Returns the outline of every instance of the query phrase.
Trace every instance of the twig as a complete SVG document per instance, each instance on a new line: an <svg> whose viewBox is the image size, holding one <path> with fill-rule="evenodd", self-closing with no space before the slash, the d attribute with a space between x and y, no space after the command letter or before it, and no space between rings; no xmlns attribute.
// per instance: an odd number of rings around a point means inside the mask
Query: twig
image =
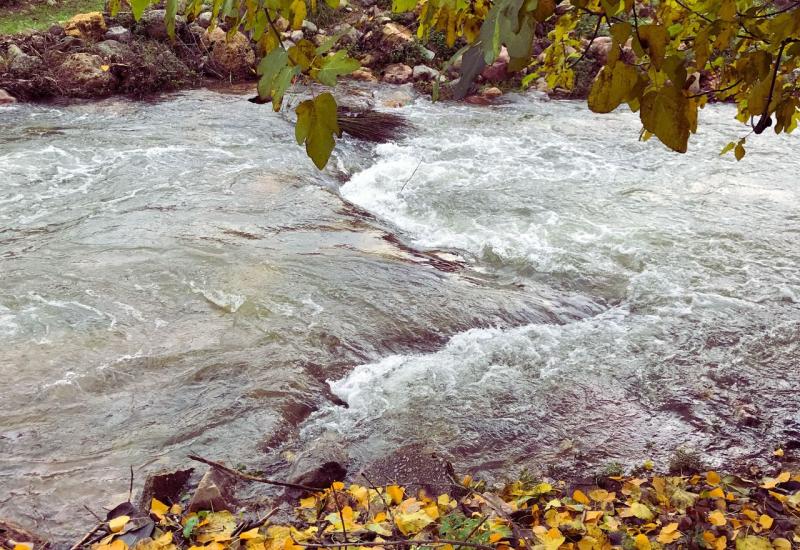
<svg viewBox="0 0 800 550"><path fill-rule="evenodd" d="M84 535L85 536L68 550L77 550L88 541L89 541L92 536L93 535L104 526L104 522L101 522L90 531Z"/></svg>
<svg viewBox="0 0 800 550"><path fill-rule="evenodd" d="M393 533L396 535L397 533L397 529L395 519L390 504L386 499L384 493L381 493L375 485L367 476L363 471L361 475L367 482L370 486L381 498L386 508L388 514L391 521Z"/></svg>
<svg viewBox="0 0 800 550"><path fill-rule="evenodd" d="M600 29L603 18L603 15L598 16L597 23L595 27L594 32L589 42L581 54L579 58L569 65L570 68L574 67L584 59L588 53L593 43L597 37Z"/></svg>
<svg viewBox="0 0 800 550"><path fill-rule="evenodd" d="M241 522L232 533L232 538L234 538L238 535L245 531L264 525L268 519L278 511L277 507L272 508L266 515L261 518L251 522L245 521Z"/></svg>
<svg viewBox="0 0 800 550"><path fill-rule="evenodd" d="M348 541L347 533L346 529L345 522L341 507L338 501L338 493L336 489L331 487L333 494L333 498L337 511L339 515L342 526L343 537L346 544Z"/></svg>
<svg viewBox="0 0 800 550"><path fill-rule="evenodd" d="M83 506L94 518L98 520L101 524L104 523L103 519L94 512L87 506L84 504Z"/></svg>
<svg viewBox="0 0 800 550"><path fill-rule="evenodd" d="M266 17L270 27L275 35L277 41L281 48L285 51L286 50L279 32L278 32L272 19L269 13L269 9L264 7Z"/></svg>
<svg viewBox="0 0 800 550"><path fill-rule="evenodd" d="M297 489L312 492L317 492L325 489L313 487L299 484L272 480L254 476L237 471L222 464L196 455L188 455L189 459L206 464L215 468L245 480L255 482L284 487Z"/></svg>
<svg viewBox="0 0 800 550"><path fill-rule="evenodd" d="M408 184L413 177L417 171L422 162L422 160L420 160L418 164L407 180L405 182L401 188L399 193L402 193L407 184Z"/></svg>
<svg viewBox="0 0 800 550"><path fill-rule="evenodd" d="M357 545L362 547L385 546L400 546L445 545L445 544L466 546L483 550L496 550L494 546L477 543L448 539L437 539L435 540L407 540L385 541L372 541L358 542ZM341 543L336 542L332 543L297 543L299 546L309 548L338 548L357 544L344 542Z"/></svg>
<svg viewBox="0 0 800 550"><path fill-rule="evenodd" d="M464 536L464 542L468 542L469 540L478 530L489 518L489 515L486 515L469 533L465 538ZM458 548L459 550L462 546L463 545L459 544Z"/></svg>
<svg viewBox="0 0 800 550"><path fill-rule="evenodd" d="M130 465L130 474L129 491L129 495L128 502L131 502L133 488L134 480L134 474L133 467L134 466Z"/></svg>
<svg viewBox="0 0 800 550"><path fill-rule="evenodd" d="M774 90L783 53L787 43L785 40L781 45L776 58L775 65L771 80L770 89L763 112L759 121L753 128L753 130L756 134L760 134L770 125L771 119L769 115L769 108L772 101Z"/></svg>

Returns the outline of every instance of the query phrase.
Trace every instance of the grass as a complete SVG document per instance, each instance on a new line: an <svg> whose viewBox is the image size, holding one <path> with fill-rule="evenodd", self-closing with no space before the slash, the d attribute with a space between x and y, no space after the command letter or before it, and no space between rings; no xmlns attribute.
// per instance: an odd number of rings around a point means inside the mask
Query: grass
<svg viewBox="0 0 800 550"><path fill-rule="evenodd" d="M61 0L51 5L46 2L38 2L24 1L18 4L4 7L0 7L0 35L7 35L34 30L45 30L55 23L66 21L75 14L103 10L104 4L103 0Z"/></svg>

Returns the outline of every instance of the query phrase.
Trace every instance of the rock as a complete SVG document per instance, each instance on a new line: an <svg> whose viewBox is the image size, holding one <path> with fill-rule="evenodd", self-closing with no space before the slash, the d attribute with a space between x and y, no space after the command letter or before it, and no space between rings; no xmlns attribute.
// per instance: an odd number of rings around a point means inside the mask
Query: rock
<svg viewBox="0 0 800 550"><path fill-rule="evenodd" d="M687 90L690 95L696 95L700 94L701 90L701 72L695 72L690 75L688 79L689 85Z"/></svg>
<svg viewBox="0 0 800 550"><path fill-rule="evenodd" d="M151 500L155 498L164 503L171 504L179 502L183 489L194 471L192 468L185 470L180 470L173 472L162 472L148 476L144 484L139 500L139 509L146 510L150 510Z"/></svg>
<svg viewBox="0 0 800 550"><path fill-rule="evenodd" d="M48 33L52 35L52 36L59 37L64 36L65 34L64 28L60 25L58 24L54 24L48 29Z"/></svg>
<svg viewBox="0 0 800 550"><path fill-rule="evenodd" d="M353 80L365 82L377 82L378 78L372 73L371 69L363 67L358 69L351 74L351 77Z"/></svg>
<svg viewBox="0 0 800 550"><path fill-rule="evenodd" d="M209 28L213 17L213 13L209 11L205 11L200 14L195 21L196 24L205 29Z"/></svg>
<svg viewBox="0 0 800 550"><path fill-rule="evenodd" d="M474 105L486 106L491 104L491 100L488 98L481 95L468 95L464 100L466 103Z"/></svg>
<svg viewBox="0 0 800 550"><path fill-rule="evenodd" d="M378 486L390 483L397 483L405 488L407 497L416 497L420 490L424 489L428 496L436 496L442 494L448 494L457 500L466 494L466 490L454 482L452 467L446 459L420 444L412 444L398 449L387 456L371 463L363 470L363 474Z"/></svg>
<svg viewBox="0 0 800 550"><path fill-rule="evenodd" d="M146 11L137 24L137 31L154 40L164 41L169 38L165 19L166 17L166 10L160 9ZM176 31L186 25L186 18L177 14L175 21Z"/></svg>
<svg viewBox="0 0 800 550"><path fill-rule="evenodd" d="M605 65L608 59L608 55L611 50L613 42L612 37L597 36L589 47L587 54L601 64Z"/></svg>
<svg viewBox="0 0 800 550"><path fill-rule="evenodd" d="M343 481L348 472L346 466L348 457L345 446L333 436L325 435L314 441L311 447L295 456L286 478L291 482L310 487L324 488L329 487L334 481ZM298 496L302 491L290 489L285 492L290 498Z"/></svg>
<svg viewBox="0 0 800 550"><path fill-rule="evenodd" d="M503 62L507 64L510 62L510 56L506 47L502 46L498 55L495 61L499 61Z"/></svg>
<svg viewBox="0 0 800 550"><path fill-rule="evenodd" d="M382 37L385 44L392 47L401 47L413 40L412 33L409 29L397 23L390 22L382 27Z"/></svg>
<svg viewBox="0 0 800 550"><path fill-rule="evenodd" d="M104 18L101 12L89 12L91 13L78 14L72 17L65 25L64 30L66 35L71 36L85 40L102 40L107 30L106 23Z"/></svg>
<svg viewBox="0 0 800 550"><path fill-rule="evenodd" d="M490 87L482 90L479 95L486 98L490 99L494 99L502 96L503 92L499 88L495 87Z"/></svg>
<svg viewBox="0 0 800 550"><path fill-rule="evenodd" d="M302 30L295 30L290 33L289 38L291 40L295 43L297 43L304 38L304 34Z"/></svg>
<svg viewBox="0 0 800 550"><path fill-rule="evenodd" d="M251 74L255 59L255 53L248 38L239 31L228 41L225 33L219 26L211 32L206 31L203 42L208 44L211 51L209 58L210 68L226 78L243 78Z"/></svg>
<svg viewBox="0 0 800 550"><path fill-rule="evenodd" d="M302 30L303 30L311 34L314 34L318 32L318 27L314 23L307 20L302 21Z"/></svg>
<svg viewBox="0 0 800 550"><path fill-rule="evenodd" d="M37 57L25 54L17 45L13 44L8 47L7 53L9 62L9 68L12 74L18 78L25 78L30 76L41 69L43 62Z"/></svg>
<svg viewBox="0 0 800 550"><path fill-rule="evenodd" d="M105 40L112 40L116 41L120 43L129 43L132 39L132 34L130 30L122 26L113 26L108 29L104 36Z"/></svg>
<svg viewBox="0 0 800 550"><path fill-rule="evenodd" d="M422 46L419 46L419 50L420 54L425 60L430 62L431 61L435 58L436 54L435 52L426 48Z"/></svg>
<svg viewBox="0 0 800 550"><path fill-rule="evenodd" d="M509 75L507 69L508 63L503 61L498 58L496 61L482 70L481 75L485 80L492 82L500 82L506 80Z"/></svg>
<svg viewBox="0 0 800 550"><path fill-rule="evenodd" d="M333 34L341 33L340 43L345 44L357 44L363 35L361 32L351 25L347 23L343 23L335 26L333 29Z"/></svg>
<svg viewBox="0 0 800 550"><path fill-rule="evenodd" d="M425 65L416 65L412 71L412 76L415 81L431 81L437 79L439 76L439 71Z"/></svg>
<svg viewBox="0 0 800 550"><path fill-rule="evenodd" d="M411 67L407 65L399 63L387 65L384 71L383 81L392 84L404 84L410 81L414 72Z"/></svg>
<svg viewBox="0 0 800 550"><path fill-rule="evenodd" d="M55 48L60 51L65 52L82 47L83 45L83 40L79 38L71 36L65 36L58 42Z"/></svg>
<svg viewBox="0 0 800 550"><path fill-rule="evenodd" d="M289 30L290 25L288 20L282 17L278 17L274 22L276 28L279 32L283 32L287 31L288 28Z"/></svg>
<svg viewBox="0 0 800 550"><path fill-rule="evenodd" d="M16 103L17 101L16 99L3 89L0 88L0 105L6 105Z"/></svg>
<svg viewBox="0 0 800 550"><path fill-rule="evenodd" d="M382 103L384 107L397 108L402 107L410 104L413 100L413 96L409 92L405 91L398 91L391 94L388 98L384 99Z"/></svg>
<svg viewBox="0 0 800 550"><path fill-rule="evenodd" d="M234 506L234 494L233 490L237 479L232 475L212 467L206 473L201 479L195 492L188 506L188 511L193 512L204 510L211 510L215 511L226 510L232 510Z"/></svg>
<svg viewBox="0 0 800 550"><path fill-rule="evenodd" d="M108 71L101 56L84 53L70 54L57 70L61 85L69 95L76 97L98 97L108 95L112 93L117 82L115 77Z"/></svg>
<svg viewBox="0 0 800 550"><path fill-rule="evenodd" d="M106 40L96 44L94 49L99 55L112 62L120 62L133 56L132 50L126 45L114 40Z"/></svg>
<svg viewBox="0 0 800 550"><path fill-rule="evenodd" d="M365 67L373 67L376 61L374 54L368 53L359 58L360 64Z"/></svg>

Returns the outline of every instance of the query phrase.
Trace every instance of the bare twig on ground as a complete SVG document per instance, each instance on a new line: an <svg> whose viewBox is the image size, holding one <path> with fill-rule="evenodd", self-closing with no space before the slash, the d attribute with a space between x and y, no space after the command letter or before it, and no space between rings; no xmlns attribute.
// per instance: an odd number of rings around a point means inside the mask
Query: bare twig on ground
<svg viewBox="0 0 800 550"><path fill-rule="evenodd" d="M244 480L278 486L297 489L312 492L322 491L323 489L294 483L272 480L243 473L228 467L221 463L217 462L195 455L188 455L189 459L206 464Z"/></svg>

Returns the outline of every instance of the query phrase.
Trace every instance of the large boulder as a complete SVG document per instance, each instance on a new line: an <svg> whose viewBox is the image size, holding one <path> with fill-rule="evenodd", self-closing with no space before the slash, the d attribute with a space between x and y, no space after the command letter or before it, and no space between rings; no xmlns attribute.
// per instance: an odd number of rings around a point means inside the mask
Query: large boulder
<svg viewBox="0 0 800 550"><path fill-rule="evenodd" d="M13 44L8 47L7 53L8 61L8 67L13 75L17 78L30 78L43 67L43 63L40 58L24 53L17 45Z"/></svg>
<svg viewBox="0 0 800 550"><path fill-rule="evenodd" d="M188 512L194 512L204 510L220 511L221 510L233 510L235 505L234 490L237 479L232 475L219 469L211 467L201 479L188 506Z"/></svg>
<svg viewBox="0 0 800 550"><path fill-rule="evenodd" d="M203 42L210 49L209 62L210 68L217 77L240 79L245 78L253 74L253 67L255 63L255 53L247 37L239 31L228 41L226 33L217 27L211 32L206 32Z"/></svg>
<svg viewBox="0 0 800 550"><path fill-rule="evenodd" d="M610 37L599 36L594 38L589 47L587 54L602 65L605 65L608 59L608 54L610 53L613 43L613 39Z"/></svg>
<svg viewBox="0 0 800 550"><path fill-rule="evenodd" d="M114 40L106 40L95 44L94 51L110 62L122 62L126 59L128 59L134 55L129 46Z"/></svg>
<svg viewBox="0 0 800 550"><path fill-rule="evenodd" d="M492 82L500 82L505 80L509 77L508 68L508 62L502 60L498 58L495 62L487 66L482 70L481 75L485 80Z"/></svg>
<svg viewBox="0 0 800 550"><path fill-rule="evenodd" d="M106 23L102 13L98 12L92 12L74 15L66 24L64 28L66 35L76 37L85 40L102 40L107 30Z"/></svg>
<svg viewBox="0 0 800 550"><path fill-rule="evenodd" d="M17 101L16 99L3 89L0 89L0 105L6 105L16 103Z"/></svg>
<svg viewBox="0 0 800 550"><path fill-rule="evenodd" d="M407 65L398 63L388 65L385 69L383 77L383 81L392 84L404 84L409 82L413 76L413 69Z"/></svg>
<svg viewBox="0 0 800 550"><path fill-rule="evenodd" d="M391 47L401 47L413 40L413 34L409 29L398 23L390 22L384 25L382 29L382 37L385 44Z"/></svg>
<svg viewBox="0 0 800 550"><path fill-rule="evenodd" d="M169 39L166 22L166 10L160 9L146 11L142 16L137 25L137 31L154 40L165 41ZM176 30L183 28L186 24L186 18L178 14L175 18L175 24Z"/></svg>
<svg viewBox="0 0 800 550"><path fill-rule="evenodd" d="M100 97L109 95L113 92L117 82L116 78L109 72L108 67L100 56L86 53L75 53L67 57L57 70L60 83L68 95L76 97Z"/></svg>

